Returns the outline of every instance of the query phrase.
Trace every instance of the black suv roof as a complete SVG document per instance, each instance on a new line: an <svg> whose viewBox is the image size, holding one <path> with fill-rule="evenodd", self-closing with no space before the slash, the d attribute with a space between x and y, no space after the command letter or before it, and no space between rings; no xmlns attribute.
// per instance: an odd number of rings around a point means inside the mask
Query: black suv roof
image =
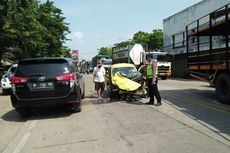
<svg viewBox="0 0 230 153"><path fill-rule="evenodd" d="M72 63L73 62L71 58L67 58L57 57L45 57L41 58L42 57L38 58L33 58L23 59L18 61L18 64L27 63L31 63L29 62L34 63L38 61L47 61L51 60L55 61L59 60L65 62Z"/></svg>
<svg viewBox="0 0 230 153"><path fill-rule="evenodd" d="M73 60L69 58L55 57L41 57L37 58L34 58L22 59L18 61L26 61L39 60L53 60L58 59L56 60L60 59L69 60Z"/></svg>

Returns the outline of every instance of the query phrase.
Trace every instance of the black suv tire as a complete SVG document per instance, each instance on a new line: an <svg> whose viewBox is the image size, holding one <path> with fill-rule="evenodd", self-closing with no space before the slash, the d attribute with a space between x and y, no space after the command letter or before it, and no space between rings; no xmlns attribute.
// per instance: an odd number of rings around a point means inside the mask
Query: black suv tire
<svg viewBox="0 0 230 153"><path fill-rule="evenodd" d="M75 104L71 107L71 111L74 113L78 113L82 111L82 107L81 103L77 103L79 104Z"/></svg>

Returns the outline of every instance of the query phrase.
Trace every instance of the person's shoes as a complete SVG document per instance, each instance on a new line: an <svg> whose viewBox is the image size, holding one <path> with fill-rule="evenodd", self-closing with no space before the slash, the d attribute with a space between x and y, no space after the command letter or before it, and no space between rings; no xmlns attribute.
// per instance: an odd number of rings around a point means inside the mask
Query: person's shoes
<svg viewBox="0 0 230 153"><path fill-rule="evenodd" d="M150 102L146 103L146 105L154 105L154 103L153 102Z"/></svg>
<svg viewBox="0 0 230 153"><path fill-rule="evenodd" d="M161 106L162 104L163 103L159 102L155 105L157 106Z"/></svg>
<svg viewBox="0 0 230 153"><path fill-rule="evenodd" d="M98 100L99 103L103 101L102 100L104 99L100 98Z"/></svg>

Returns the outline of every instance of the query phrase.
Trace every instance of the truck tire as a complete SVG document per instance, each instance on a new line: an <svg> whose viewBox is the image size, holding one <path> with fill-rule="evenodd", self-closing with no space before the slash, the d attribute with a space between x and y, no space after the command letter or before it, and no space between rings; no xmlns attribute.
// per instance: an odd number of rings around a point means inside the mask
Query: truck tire
<svg viewBox="0 0 230 153"><path fill-rule="evenodd" d="M220 74L217 78L215 85L216 93L218 97L221 101L222 102L228 104L230 104L230 74L226 73L221 73L223 74Z"/></svg>

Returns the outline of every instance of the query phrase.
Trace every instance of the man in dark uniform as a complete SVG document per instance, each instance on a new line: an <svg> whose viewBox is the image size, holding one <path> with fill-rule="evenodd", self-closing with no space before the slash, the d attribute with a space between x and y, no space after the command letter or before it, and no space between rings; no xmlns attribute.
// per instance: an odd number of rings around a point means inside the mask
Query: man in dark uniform
<svg viewBox="0 0 230 153"><path fill-rule="evenodd" d="M157 62L153 61L153 55L151 54L147 54L146 57L147 61L146 66L147 79L147 83L149 91L150 101L146 104L150 105L154 105L154 97L156 97L157 101L157 102L156 106L160 106L162 104L161 102L161 98L160 93L159 93L157 84L158 82L157 76L158 72L157 67Z"/></svg>

